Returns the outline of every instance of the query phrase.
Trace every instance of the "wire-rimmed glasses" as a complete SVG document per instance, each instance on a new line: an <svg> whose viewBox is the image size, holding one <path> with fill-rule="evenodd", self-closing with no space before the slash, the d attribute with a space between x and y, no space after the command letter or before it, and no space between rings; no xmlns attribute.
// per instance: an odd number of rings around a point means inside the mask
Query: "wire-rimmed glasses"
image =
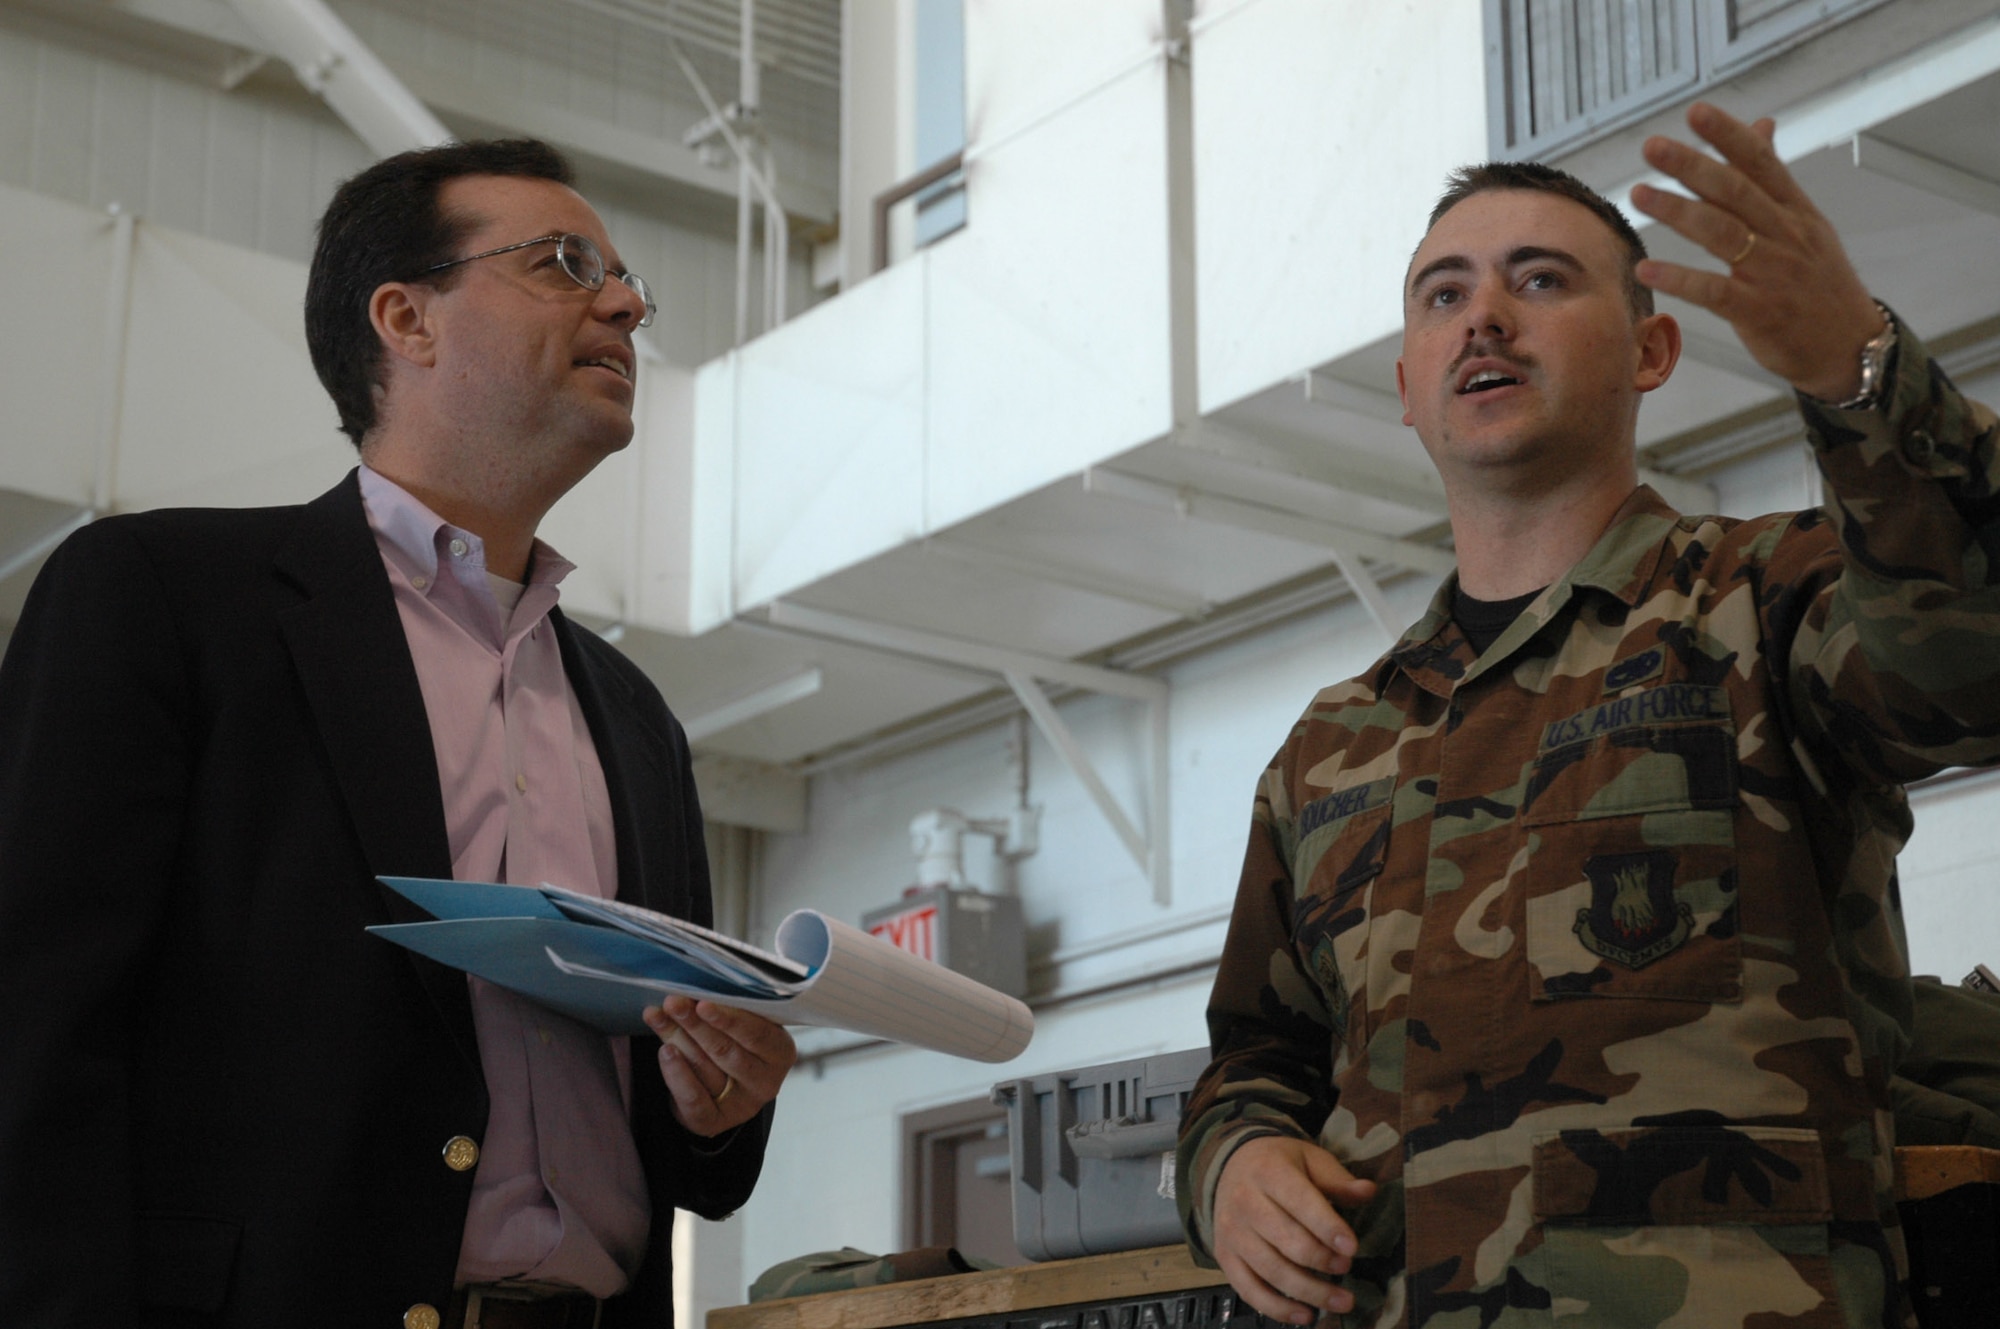
<svg viewBox="0 0 2000 1329"><path fill-rule="evenodd" d="M645 311L637 326L651 326L657 314L657 304L648 284L642 278L628 270L608 271L601 252L591 238L575 233L553 233L437 264L425 270L427 274L485 258L551 242L556 244L556 260L563 273L580 286L594 293L601 290L607 275L619 279L643 301Z"/></svg>

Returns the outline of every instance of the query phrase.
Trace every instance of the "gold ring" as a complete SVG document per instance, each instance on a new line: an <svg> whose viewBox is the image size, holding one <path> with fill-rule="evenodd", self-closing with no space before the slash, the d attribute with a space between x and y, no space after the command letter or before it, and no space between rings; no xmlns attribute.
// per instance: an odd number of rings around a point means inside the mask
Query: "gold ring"
<svg viewBox="0 0 2000 1329"><path fill-rule="evenodd" d="M719 1107L726 1098L732 1093L737 1084L730 1075L726 1074L724 1084L720 1090L712 1096L712 1102Z"/></svg>
<svg viewBox="0 0 2000 1329"><path fill-rule="evenodd" d="M1729 266L1734 267L1740 265L1750 254L1758 242L1759 237L1755 230L1749 231L1741 249L1729 262Z"/></svg>

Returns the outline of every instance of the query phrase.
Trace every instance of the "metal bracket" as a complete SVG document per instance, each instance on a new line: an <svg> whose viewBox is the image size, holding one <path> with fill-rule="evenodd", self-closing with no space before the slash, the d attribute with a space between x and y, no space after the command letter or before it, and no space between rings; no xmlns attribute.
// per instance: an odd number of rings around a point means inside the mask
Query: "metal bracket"
<svg viewBox="0 0 2000 1329"><path fill-rule="evenodd" d="M1003 676L1040 730L1084 788L1129 853L1151 881L1155 902L1163 907L1171 903L1169 864L1166 856L1169 796L1166 695L1148 701L1150 765L1148 816L1151 837L1141 833L1119 803L1041 687L1028 675L1006 670Z"/></svg>
<svg viewBox="0 0 2000 1329"><path fill-rule="evenodd" d="M1084 788L1150 882L1154 901L1163 907L1171 902L1170 864L1168 683L1163 679L897 626L877 623L777 600L767 607L768 622L772 626L892 653L999 675L1014 692L1034 722ZM1141 832L1114 795L1045 692L1045 683L1141 701L1147 706L1149 767L1145 832Z"/></svg>

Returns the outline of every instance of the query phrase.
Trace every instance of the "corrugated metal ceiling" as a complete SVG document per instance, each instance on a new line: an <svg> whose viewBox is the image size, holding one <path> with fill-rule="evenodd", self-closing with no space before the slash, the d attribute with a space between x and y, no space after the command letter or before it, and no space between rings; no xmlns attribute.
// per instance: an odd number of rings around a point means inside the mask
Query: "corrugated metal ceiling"
<svg viewBox="0 0 2000 1329"><path fill-rule="evenodd" d="M547 49L552 31L567 23L601 31L608 50L643 49L663 36L679 43L717 100L727 103L738 97L741 8L734 0L372 0L377 8L395 10L466 37L532 51ZM772 131L828 152L837 151L841 62L841 0L757 0L755 7L755 48L761 71L761 117ZM657 76L678 84L681 74L668 62Z"/></svg>

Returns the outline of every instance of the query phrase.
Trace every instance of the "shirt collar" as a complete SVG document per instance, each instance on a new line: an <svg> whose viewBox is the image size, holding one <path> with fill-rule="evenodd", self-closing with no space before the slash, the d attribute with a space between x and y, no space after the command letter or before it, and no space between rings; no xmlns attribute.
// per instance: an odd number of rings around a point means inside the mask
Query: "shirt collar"
<svg viewBox="0 0 2000 1329"><path fill-rule="evenodd" d="M368 522L384 549L411 583L421 589L433 586L437 581L441 548L448 548L452 540L464 540L469 550L465 562L478 572L482 590L485 570L482 539L478 535L448 523L402 487L363 463L360 467L359 482ZM557 586L575 567L544 541L537 538L533 543L527 584Z"/></svg>
<svg viewBox="0 0 2000 1329"><path fill-rule="evenodd" d="M1483 656L1476 657L1452 616L1452 596L1457 584L1456 571L1442 582L1424 614L1383 658L1372 679L1378 698L1398 669L1419 685L1442 696L1507 657L1568 605L1578 588L1590 587L1618 598L1629 607L1637 605L1665 552L1666 538L1681 516L1649 486L1641 485L1630 494L1589 551L1574 566L1533 601Z"/></svg>

